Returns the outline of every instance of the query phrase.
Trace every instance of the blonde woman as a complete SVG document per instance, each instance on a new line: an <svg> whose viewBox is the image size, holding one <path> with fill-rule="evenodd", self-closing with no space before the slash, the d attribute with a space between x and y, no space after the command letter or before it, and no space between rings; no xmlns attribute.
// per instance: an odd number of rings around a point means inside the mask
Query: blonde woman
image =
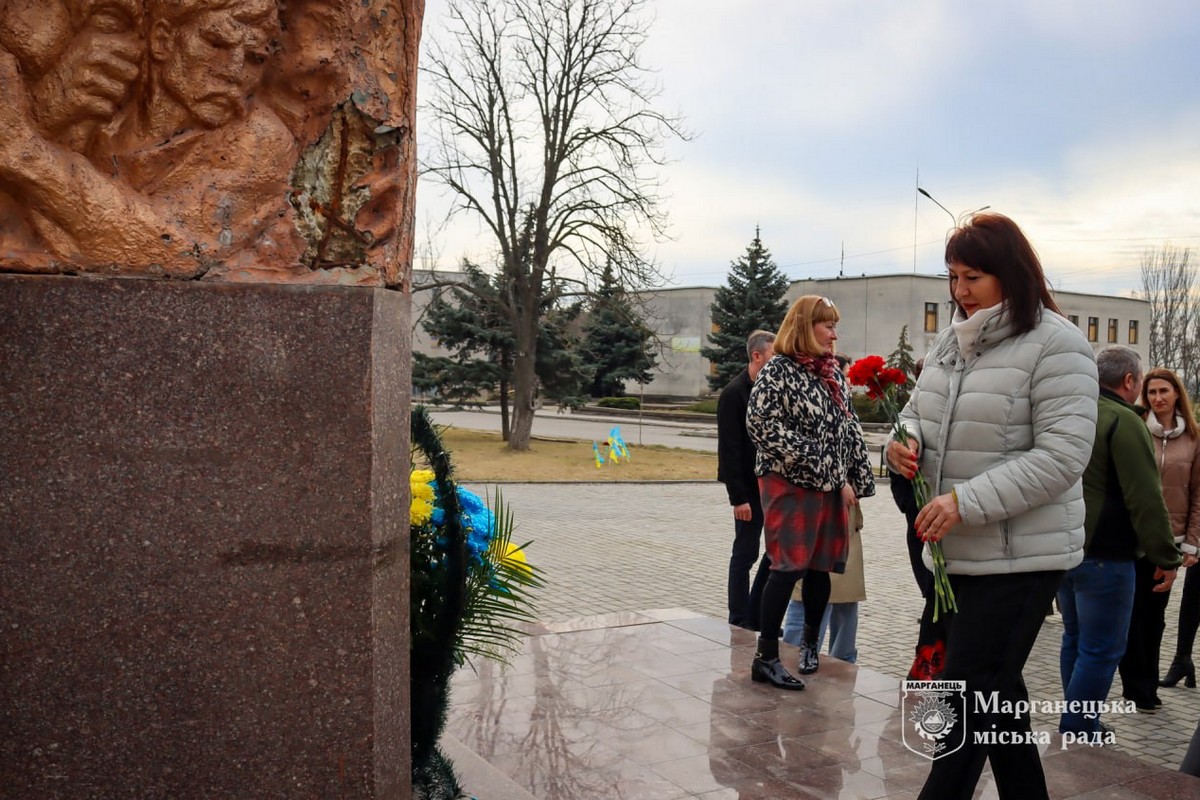
<svg viewBox="0 0 1200 800"><path fill-rule="evenodd" d="M763 366L752 389L747 414L747 430L757 449L756 467L763 510L765 542L772 566L761 600L761 633L751 672L751 679L785 689L803 689L805 684L781 665L778 649L779 630L796 580L804 576L803 595L805 614L799 670L804 675L818 670L818 626L830 598L829 573L845 571L850 533L850 509L860 498L874 494L875 484L862 431L851 403L849 385L835 356L839 311L829 298L809 295L798 298L789 309L774 342L774 357Z"/></svg>

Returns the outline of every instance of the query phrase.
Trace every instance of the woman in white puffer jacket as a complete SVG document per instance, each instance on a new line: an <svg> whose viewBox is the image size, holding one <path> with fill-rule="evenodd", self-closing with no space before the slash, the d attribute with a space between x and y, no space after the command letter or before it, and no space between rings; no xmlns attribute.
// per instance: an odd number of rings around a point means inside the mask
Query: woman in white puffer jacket
<svg viewBox="0 0 1200 800"><path fill-rule="evenodd" d="M901 417L913 437L908 446L893 441L887 453L893 470L910 477L919 466L935 496L917 516L917 530L924 540L941 541L959 610L950 624L943 680L965 680L967 690L962 749L935 759L921 798L971 798L985 761L990 760L1000 796L1031 800L1048 796L1036 745L1028 740L1029 718L1005 704L1028 700L1021 672L1064 573L1083 560L1084 512L1081 478L1090 457L1095 431L1098 387L1094 353L1078 329L1058 312L1034 249L1014 222L999 214L978 214L952 232L945 247L950 289L958 311L951 327L941 332L925 358L924 370ZM993 746L975 741L975 732L994 731L999 741L1013 742Z"/></svg>

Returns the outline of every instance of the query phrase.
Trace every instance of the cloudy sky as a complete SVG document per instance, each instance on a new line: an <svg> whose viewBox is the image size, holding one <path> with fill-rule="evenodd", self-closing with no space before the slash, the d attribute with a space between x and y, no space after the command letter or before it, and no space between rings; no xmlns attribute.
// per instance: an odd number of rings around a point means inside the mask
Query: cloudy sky
<svg viewBox="0 0 1200 800"><path fill-rule="evenodd" d="M670 239L647 247L674 285L721 285L731 260L743 255L757 224L775 261L790 278L910 272L937 273L950 216L916 192L917 182L957 215L986 205L1014 218L1031 237L1056 288L1080 292L1125 293L1138 287L1141 253L1164 242L1200 248L1200 5L1194 0L1005 0L993 3L933 0L653 0L643 63L656 71L661 109L681 115L696 138L669 145L673 161L660 171L669 197ZM448 269L467 253L479 258L487 246L474 223L462 219L417 249ZM427 231L444 215L445 204L431 185L418 192L418 226ZM424 38L438 38L444 28L444 0L427 0Z"/></svg>

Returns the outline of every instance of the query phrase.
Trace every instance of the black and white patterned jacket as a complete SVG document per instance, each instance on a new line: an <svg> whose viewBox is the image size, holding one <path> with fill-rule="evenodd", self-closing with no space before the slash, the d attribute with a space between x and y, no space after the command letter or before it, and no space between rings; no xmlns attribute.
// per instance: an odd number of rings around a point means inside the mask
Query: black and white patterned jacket
<svg viewBox="0 0 1200 800"><path fill-rule="evenodd" d="M747 430L757 449L755 474L777 473L796 485L819 491L836 491L848 483L860 498L875 495L875 482L862 430L856 415L849 416L836 405L828 389L819 377L786 356L775 355L760 371L753 386L747 411ZM841 382L845 403L851 403L851 389L840 371L836 378Z"/></svg>

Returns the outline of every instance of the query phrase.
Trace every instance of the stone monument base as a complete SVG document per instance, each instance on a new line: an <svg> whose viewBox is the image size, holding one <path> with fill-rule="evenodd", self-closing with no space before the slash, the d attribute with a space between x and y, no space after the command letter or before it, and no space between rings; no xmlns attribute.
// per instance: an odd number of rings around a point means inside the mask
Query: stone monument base
<svg viewBox="0 0 1200 800"><path fill-rule="evenodd" d="M0 275L0 788L0 796L35 798L409 798L408 547L408 296L387 290Z"/></svg>

